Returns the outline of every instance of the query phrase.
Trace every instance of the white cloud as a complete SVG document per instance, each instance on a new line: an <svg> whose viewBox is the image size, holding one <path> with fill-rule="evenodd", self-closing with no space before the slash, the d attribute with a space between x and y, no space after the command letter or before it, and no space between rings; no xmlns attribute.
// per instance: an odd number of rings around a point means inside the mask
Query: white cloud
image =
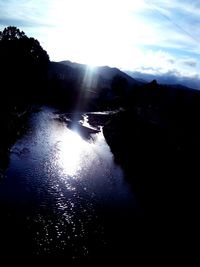
<svg viewBox="0 0 200 267"><path fill-rule="evenodd" d="M198 62L195 58L182 56L172 56L170 53L164 52L161 50L156 51L150 50L146 50L144 53L138 52L138 56L137 61L130 66L126 68L121 68L124 70L130 70L143 73L157 75L163 75L167 74L172 73L178 77L179 76L189 77L191 78L199 75L198 68L197 69ZM133 57L132 62L134 62L134 58Z"/></svg>
<svg viewBox="0 0 200 267"><path fill-rule="evenodd" d="M182 60L182 63L186 65L187 66L192 67L196 67L197 65L197 61L193 59L184 59L186 60Z"/></svg>

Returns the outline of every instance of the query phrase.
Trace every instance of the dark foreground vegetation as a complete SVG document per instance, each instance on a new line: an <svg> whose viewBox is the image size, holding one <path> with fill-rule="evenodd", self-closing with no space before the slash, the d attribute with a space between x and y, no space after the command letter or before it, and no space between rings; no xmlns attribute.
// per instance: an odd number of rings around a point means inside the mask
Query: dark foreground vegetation
<svg viewBox="0 0 200 267"><path fill-rule="evenodd" d="M126 110L113 115L113 118L108 122L104 128L104 133L107 140L113 151L116 155L116 160L119 160L127 170L135 164L135 175L141 177L137 183L145 184L143 178L148 183L152 184L153 181L160 182L166 182L166 187L169 180L173 181L174 185L169 187L173 188L179 183L178 179L184 180L182 176L187 175L191 180L198 169L198 153L200 146L200 142L199 138L200 130L199 120L200 116L200 95L198 91L158 85L155 80L153 82L131 92L131 103L129 102L126 107ZM167 177L163 180L161 177Z"/></svg>
<svg viewBox="0 0 200 267"><path fill-rule="evenodd" d="M195 238L197 226L196 222L198 206L199 159L200 143L200 127L199 123L200 113L200 97L199 92L174 88L169 88L166 86L159 86L154 82L134 92L133 104L127 108L127 110L114 115L112 119L104 126L103 131L105 137L115 156L116 161L122 166L125 172L125 176L133 188L136 193L141 205L144 209L148 223L149 230L145 240L154 240L155 249L160 253L161 257L166 257L165 252L168 251L167 259L173 255L177 258L177 249L180 253L182 259L184 253L194 253L195 249Z"/></svg>

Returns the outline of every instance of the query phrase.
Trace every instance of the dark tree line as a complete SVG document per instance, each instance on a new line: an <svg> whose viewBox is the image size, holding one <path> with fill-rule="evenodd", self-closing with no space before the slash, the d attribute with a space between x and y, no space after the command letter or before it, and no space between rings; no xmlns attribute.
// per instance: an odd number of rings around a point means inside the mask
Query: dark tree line
<svg viewBox="0 0 200 267"><path fill-rule="evenodd" d="M23 31L21 31L15 27L10 26L1 31L0 32L0 73L1 83L0 87L1 93L0 92L1 106L4 110L7 106L12 109L13 106L22 106L28 103L35 101L39 98L39 94L43 94L45 83L47 79L48 66L49 62L49 57L46 51L42 48L40 44L36 39L27 37Z"/></svg>

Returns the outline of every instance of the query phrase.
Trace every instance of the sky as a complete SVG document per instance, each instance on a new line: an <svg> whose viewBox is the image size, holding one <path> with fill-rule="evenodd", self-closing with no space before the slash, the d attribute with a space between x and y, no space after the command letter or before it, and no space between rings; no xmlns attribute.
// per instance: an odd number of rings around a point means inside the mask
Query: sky
<svg viewBox="0 0 200 267"><path fill-rule="evenodd" d="M196 79L200 79L200 0L81 0L0 0L0 31L10 25L18 27L28 35L38 39L43 48L48 52L50 59L54 61L69 60L75 62L93 65L107 65L113 67L117 67L123 70L129 70L137 72L159 75L171 74L182 77L187 77Z"/></svg>

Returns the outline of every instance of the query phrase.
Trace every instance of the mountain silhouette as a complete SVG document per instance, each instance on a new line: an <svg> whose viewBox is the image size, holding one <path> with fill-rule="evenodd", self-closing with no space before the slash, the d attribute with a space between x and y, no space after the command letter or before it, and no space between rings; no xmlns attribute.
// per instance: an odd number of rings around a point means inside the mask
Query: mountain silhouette
<svg viewBox="0 0 200 267"><path fill-rule="evenodd" d="M139 87L143 85L143 83L134 79L125 73L116 68L112 68L107 66L95 67L91 67L87 65L82 64L74 63L70 61L62 61L60 62L50 62L49 67L49 89L48 93L51 103L58 103L59 107L62 106L66 106L69 108L73 108L79 102L83 103L81 105L82 107L84 103L88 102L86 107L86 103L83 107L89 110L110 109L117 107L120 103L115 99L133 90L131 88Z"/></svg>
<svg viewBox="0 0 200 267"><path fill-rule="evenodd" d="M96 78L101 80L101 79L110 83L111 80L117 75L121 77L126 79L130 86L131 85L141 84L141 82L135 79L124 72L120 71L118 68L113 68L108 66L104 66L90 67L89 65L76 63L68 60L66 61L61 61L60 63L66 66L73 68L74 70L81 71L87 71L89 70L92 75Z"/></svg>

